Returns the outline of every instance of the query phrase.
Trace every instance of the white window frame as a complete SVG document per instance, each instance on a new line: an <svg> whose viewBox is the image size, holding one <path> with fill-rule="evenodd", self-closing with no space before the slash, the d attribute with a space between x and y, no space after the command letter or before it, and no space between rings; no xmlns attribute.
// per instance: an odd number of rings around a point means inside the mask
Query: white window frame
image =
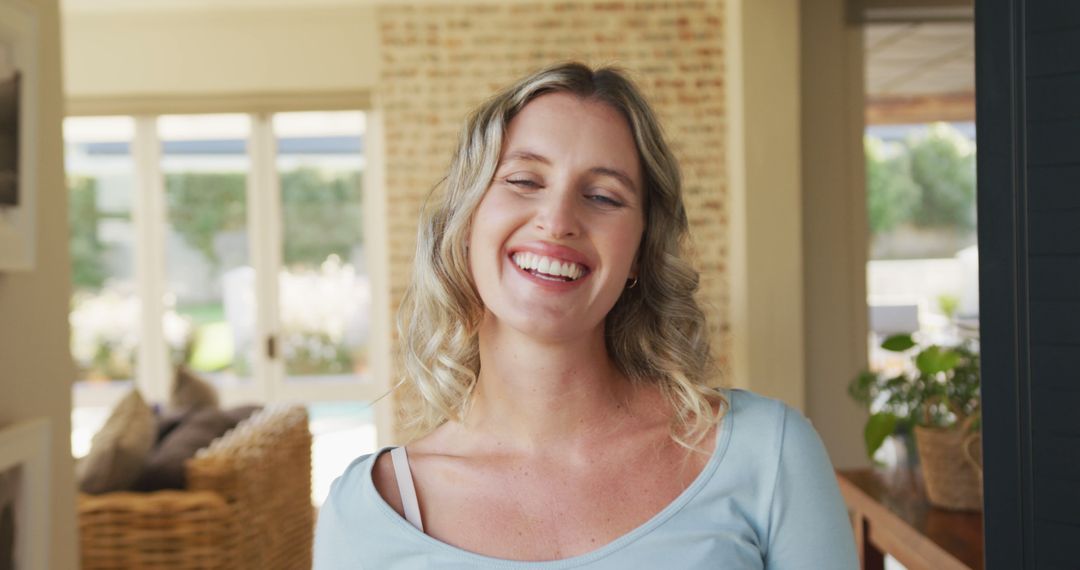
<svg viewBox="0 0 1080 570"><path fill-rule="evenodd" d="M278 276L280 272L283 230L276 143L271 112L249 113L250 127L248 143L249 170L247 174L247 221L251 264L256 273L256 337L261 348L255 351L251 381L240 385L217 386L223 404L256 403L297 403L350 400L372 402L390 389L389 296L387 230L385 218L386 204L380 160L371 160L371 150L381 148L378 114L363 108L368 121L365 143L363 238L368 252L366 269L371 281L371 316L368 354L370 372L359 381L309 380L288 382L282 351L270 355L270 345L277 342L280 330ZM135 231L135 272L140 305L138 360L134 383L149 402L167 403L173 376L162 324L165 312L166 272L164 255L167 218L163 172L161 166L161 142L157 128L158 115L134 116L136 127L131 147L135 174L135 193L132 214ZM80 380L74 384L74 407L113 407L130 389L131 383L123 381L91 386ZM392 441L392 415L386 406L377 406L376 425L380 443Z"/></svg>

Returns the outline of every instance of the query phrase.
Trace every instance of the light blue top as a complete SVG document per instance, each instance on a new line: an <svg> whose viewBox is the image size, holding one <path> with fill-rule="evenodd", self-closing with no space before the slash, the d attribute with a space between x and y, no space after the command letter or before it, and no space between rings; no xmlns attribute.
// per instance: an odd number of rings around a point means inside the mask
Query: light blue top
<svg viewBox="0 0 1080 570"><path fill-rule="evenodd" d="M728 390L731 408L722 421L716 450L701 473L680 496L641 526L598 549L572 558L539 562L512 561L475 554L432 538L413 527L384 501L374 486L371 474L376 454L361 456L334 483L318 517L314 549L314 570L380 570L512 568L541 570L579 568L594 570L667 569L784 569L842 570L858 568L852 530L830 461L817 433L802 415L777 401L739 390Z"/></svg>

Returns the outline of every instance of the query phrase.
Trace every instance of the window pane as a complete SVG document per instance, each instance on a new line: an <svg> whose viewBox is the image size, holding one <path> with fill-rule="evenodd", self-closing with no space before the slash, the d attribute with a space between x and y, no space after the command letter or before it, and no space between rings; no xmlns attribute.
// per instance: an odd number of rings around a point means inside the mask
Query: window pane
<svg viewBox="0 0 1080 570"><path fill-rule="evenodd" d="M358 112L312 112L275 114L273 125L277 142L283 225L283 270L280 277L281 347L289 379L357 381L367 369L366 347L370 309L370 287L365 263L362 230L362 139L364 131L364 115Z"/></svg>
<svg viewBox="0 0 1080 570"><path fill-rule="evenodd" d="M164 175L168 226L165 255L168 301L174 307L175 321L166 323L165 333L173 352L174 361L183 360L194 369L216 379L221 384L250 380L255 336L255 276L249 260L246 183L249 166L246 148L250 126L247 115L179 115L159 117L158 130L162 146L161 166Z"/></svg>
<svg viewBox="0 0 1080 570"><path fill-rule="evenodd" d="M884 349L880 344L891 335L910 334L919 348L931 345L956 346L978 336L978 277L976 235L975 168L975 132L973 123L935 123L931 124L869 125L865 132L865 157L870 259L866 269L869 316L869 367L883 379L918 373L914 356L920 349L898 352ZM890 436L875 455L875 460L891 465L910 463L914 455L910 437ZM906 413L903 407L886 403L896 386L887 389L869 405L872 412Z"/></svg>
<svg viewBox="0 0 1080 570"><path fill-rule="evenodd" d="M138 339L140 302L136 296L133 211L135 176L130 147L134 134L134 121L129 117L77 117L64 120L65 160L69 198L69 246L72 272L71 327L71 349L80 380L109 381L134 378Z"/></svg>
<svg viewBox="0 0 1080 570"><path fill-rule="evenodd" d="M870 231L870 260L867 266L868 299L870 307L870 358L873 369L894 370L911 365L909 356L882 350L879 343L890 334L917 333L919 342L951 345L977 334L978 311L974 123L935 123L910 125L870 125L865 133L867 200Z"/></svg>

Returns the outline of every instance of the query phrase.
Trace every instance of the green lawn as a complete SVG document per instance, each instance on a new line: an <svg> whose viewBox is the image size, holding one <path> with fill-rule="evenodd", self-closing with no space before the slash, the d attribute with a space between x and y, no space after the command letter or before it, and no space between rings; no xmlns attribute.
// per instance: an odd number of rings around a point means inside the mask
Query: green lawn
<svg viewBox="0 0 1080 570"><path fill-rule="evenodd" d="M177 308L177 313L190 319L195 327L195 344L188 364L196 370L208 372L226 369L232 365L235 355L235 350L231 328L225 318L223 304L219 302L197 305L188 305Z"/></svg>

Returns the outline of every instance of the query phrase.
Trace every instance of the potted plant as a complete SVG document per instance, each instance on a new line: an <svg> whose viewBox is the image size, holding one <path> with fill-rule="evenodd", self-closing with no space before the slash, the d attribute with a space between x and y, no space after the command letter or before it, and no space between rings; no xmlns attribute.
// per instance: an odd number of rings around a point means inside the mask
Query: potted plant
<svg viewBox="0 0 1080 570"><path fill-rule="evenodd" d="M867 451L871 458L889 435L913 434L930 503L947 508L969 510L981 510L980 397L980 380L977 342L971 341L949 347L934 345L920 348L910 334L890 336L881 345L883 349L911 356L910 365L894 373L861 372L849 385L848 392L852 398L866 406L871 413L864 432Z"/></svg>

